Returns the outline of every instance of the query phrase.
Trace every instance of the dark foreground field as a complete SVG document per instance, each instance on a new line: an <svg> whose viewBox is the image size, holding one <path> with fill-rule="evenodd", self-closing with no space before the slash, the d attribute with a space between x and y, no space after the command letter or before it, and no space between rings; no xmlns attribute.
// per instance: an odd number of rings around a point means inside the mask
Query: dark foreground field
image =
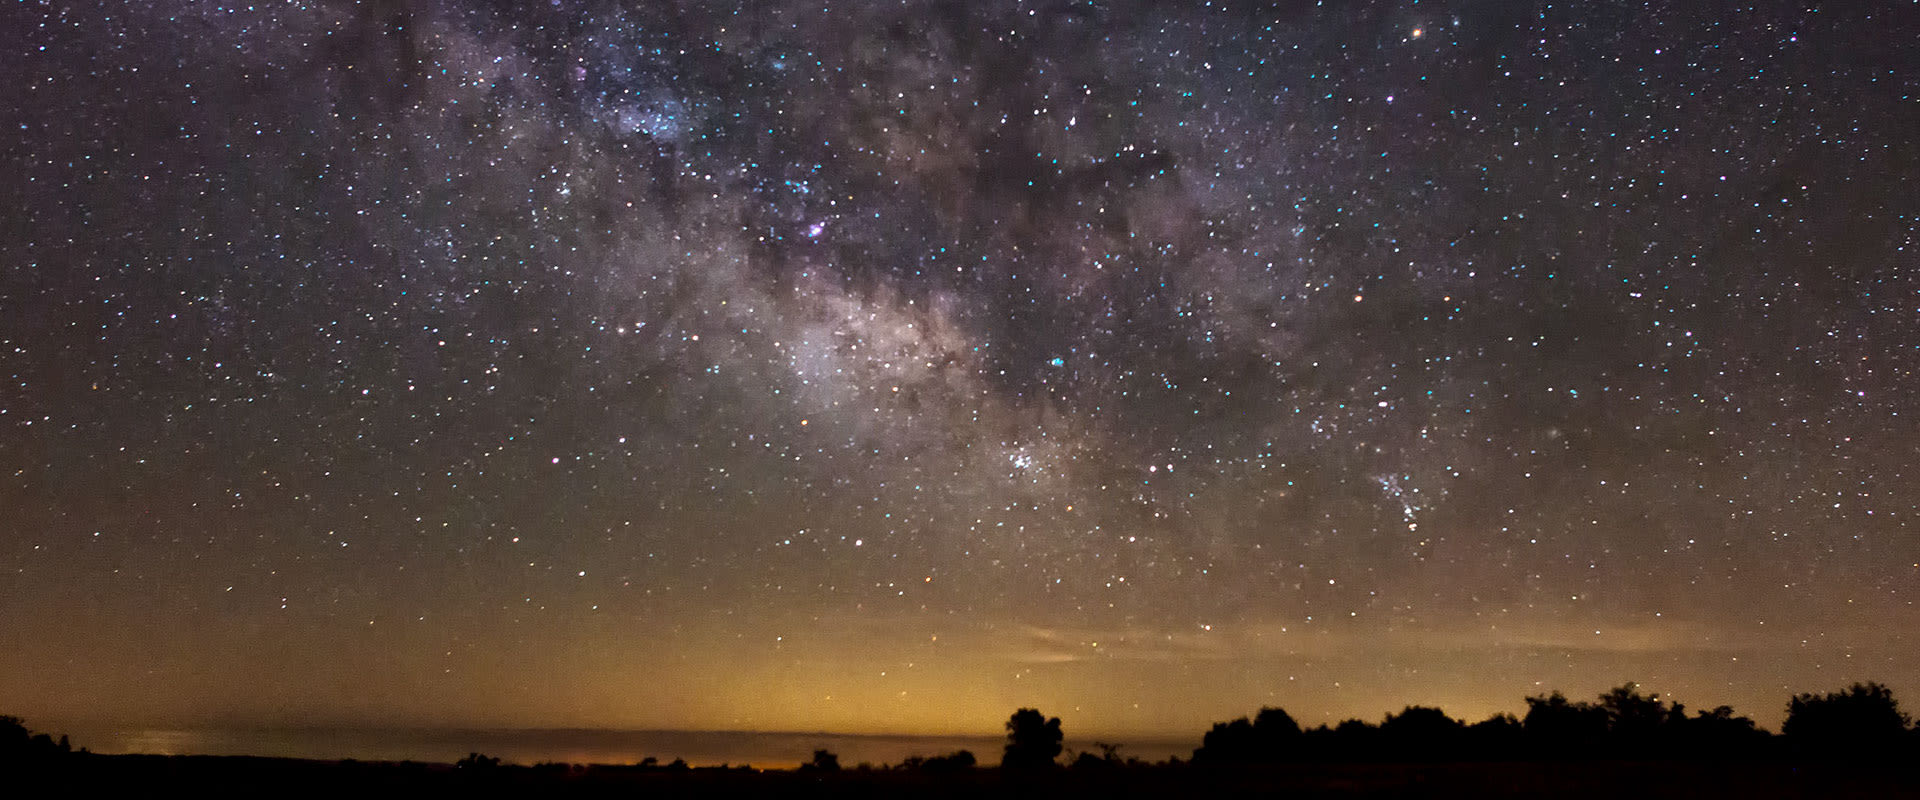
<svg viewBox="0 0 1920 800"><path fill-rule="evenodd" d="M644 770L628 767L554 765L468 769L426 764L337 762L232 757L92 756L77 757L57 768L19 772L0 786L0 794L15 796L291 796L668 797L1061 797L1385 797L1720 798L1920 798L1920 771L1912 767L1866 767L1840 764L1670 763L1635 762L1293 765L1243 769L1166 766L1050 771L1026 776L982 768L937 774L899 770L751 771L740 769Z"/></svg>

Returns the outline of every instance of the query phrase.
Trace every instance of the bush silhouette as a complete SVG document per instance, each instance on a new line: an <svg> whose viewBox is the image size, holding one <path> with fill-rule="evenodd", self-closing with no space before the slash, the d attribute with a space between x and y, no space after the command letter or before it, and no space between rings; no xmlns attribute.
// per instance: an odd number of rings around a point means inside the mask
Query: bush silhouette
<svg viewBox="0 0 1920 800"><path fill-rule="evenodd" d="M948 755L929 759L926 769L936 772L956 772L968 770L974 768L977 763L977 759L971 751L963 749Z"/></svg>
<svg viewBox="0 0 1920 800"><path fill-rule="evenodd" d="M1095 741L1093 745L1101 751L1098 756L1091 751L1082 751L1072 760L1071 767L1079 771L1093 771L1114 769L1125 766L1133 766L1140 762L1132 759L1124 760L1119 756L1120 745Z"/></svg>
<svg viewBox="0 0 1920 800"><path fill-rule="evenodd" d="M977 763L976 757L968 750L963 749L947 755L932 757L910 756L901 763L900 768L904 770L924 772L932 774L949 774L966 771L975 767Z"/></svg>
<svg viewBox="0 0 1920 800"><path fill-rule="evenodd" d="M1052 767L1062 750L1063 735L1059 718L1047 718L1036 709L1023 708L1016 711L1006 723L1008 738L1002 762L1002 768L1013 770L1031 770Z"/></svg>

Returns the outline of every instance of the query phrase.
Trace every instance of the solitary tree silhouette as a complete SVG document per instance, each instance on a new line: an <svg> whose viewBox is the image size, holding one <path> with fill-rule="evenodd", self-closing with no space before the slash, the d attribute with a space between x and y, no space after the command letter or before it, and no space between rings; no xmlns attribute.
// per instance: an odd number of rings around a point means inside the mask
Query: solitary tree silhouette
<svg viewBox="0 0 1920 800"><path fill-rule="evenodd" d="M1062 751L1063 736L1060 718L1047 718L1037 709L1023 708L1016 711L1007 722L1008 739L1001 767L1011 770L1032 770L1052 767Z"/></svg>

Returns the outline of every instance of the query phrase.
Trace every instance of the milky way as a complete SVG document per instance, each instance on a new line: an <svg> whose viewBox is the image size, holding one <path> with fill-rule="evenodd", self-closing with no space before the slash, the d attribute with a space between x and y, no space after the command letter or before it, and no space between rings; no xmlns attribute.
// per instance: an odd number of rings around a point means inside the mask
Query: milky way
<svg viewBox="0 0 1920 800"><path fill-rule="evenodd" d="M1423 702L1478 716L1555 687L1580 696L1624 681L1776 723L1787 694L1871 678L1920 691L1916 364L1920 364L1920 107L1915 5L1457 2L440 2L316 0L243 4L10 2L0 13L5 216L0 256L0 703L49 720L331 722L992 732L1013 706L1038 705L1078 730L1184 733L1266 702L1312 723Z"/></svg>

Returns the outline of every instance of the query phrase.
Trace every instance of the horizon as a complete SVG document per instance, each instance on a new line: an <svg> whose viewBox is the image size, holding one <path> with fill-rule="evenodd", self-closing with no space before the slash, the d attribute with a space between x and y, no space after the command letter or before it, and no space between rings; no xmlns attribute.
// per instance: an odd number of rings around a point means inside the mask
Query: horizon
<svg viewBox="0 0 1920 800"><path fill-rule="evenodd" d="M999 734L983 729L913 730L752 729L748 728L670 728L609 725L574 726L491 724L482 723L288 719L121 720L49 717L44 727L55 729L138 731L256 731L478 733L567 733L574 732L749 735L754 736L824 736L854 738L991 739ZM1284 704L1266 703L1204 723L1208 726L1238 716L1249 716L1267 707L1285 710L1306 728L1357 720L1371 724L1412 707L1438 708L1455 720L1469 724L1498 716L1524 717L1526 697L1543 697L1558 693L1575 702L1599 695L1598 691L1581 695L1562 689L1545 689L1523 697L1516 707L1477 714L1459 714L1431 701L1410 700L1374 714L1311 716ZM1636 682L1629 682L1640 690L1667 703L1678 703L1693 711L1706 711L1728 704L1737 715L1753 719L1761 730L1777 733L1792 696L1808 692L1818 693L1842 687L1794 690L1779 703L1779 720L1770 721L1764 716L1727 703L1692 703ZM1088 741L1133 738L1161 743L1195 738L1205 733L1205 726L1179 730L1080 730L1069 726L1070 739ZM1889 687L1898 696L1899 687L1868 679L1844 683L1874 683Z"/></svg>
<svg viewBox="0 0 1920 800"><path fill-rule="evenodd" d="M749 764L757 768L789 769L803 762L814 749L831 749L846 758L849 767L857 763L895 764L910 756L933 756L964 749L976 754L984 764L996 763L1005 734L908 735L825 732L775 732L577 729L321 728L264 727L101 730L81 728L72 733L74 745L102 754L235 755L333 760L347 758L365 761L414 761L450 763L469 752L482 752L522 766L551 761L584 764L631 764L652 756L664 764L680 758L693 767ZM1168 756L1187 756L1198 743L1198 737L1176 738L1133 737L1118 743L1125 754L1163 760ZM1096 742L1115 743L1098 736L1070 736L1065 743L1070 750L1088 749Z"/></svg>

